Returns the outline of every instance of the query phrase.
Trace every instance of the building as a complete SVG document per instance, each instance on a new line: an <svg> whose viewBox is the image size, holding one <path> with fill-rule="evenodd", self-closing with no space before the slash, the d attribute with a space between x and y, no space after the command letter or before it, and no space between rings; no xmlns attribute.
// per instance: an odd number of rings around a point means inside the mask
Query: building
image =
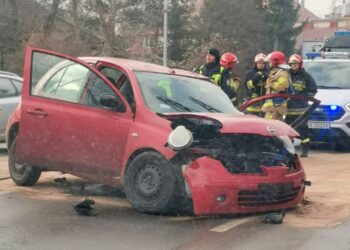
<svg viewBox="0 0 350 250"><path fill-rule="evenodd" d="M315 51L319 51L324 45L325 41L335 34L336 31L343 31L350 30L350 1L342 0L340 5L333 4L333 6L331 14L322 19L318 17L310 11L305 8L304 6L300 6L299 17L298 24L297 22L296 26L303 26L301 33L297 36L295 50L301 50L302 55L305 57L307 52Z"/></svg>

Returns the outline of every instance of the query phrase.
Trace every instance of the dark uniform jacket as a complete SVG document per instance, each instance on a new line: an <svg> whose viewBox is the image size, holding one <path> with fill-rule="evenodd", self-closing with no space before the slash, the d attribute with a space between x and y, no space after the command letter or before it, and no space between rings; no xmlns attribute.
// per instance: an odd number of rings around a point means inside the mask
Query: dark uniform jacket
<svg viewBox="0 0 350 250"><path fill-rule="evenodd" d="M265 84L269 74L269 72L267 69L263 70L258 70L254 68L254 69L246 73L244 81L244 85L246 86L250 99L253 99L262 96L264 96L266 91Z"/></svg>
<svg viewBox="0 0 350 250"><path fill-rule="evenodd" d="M220 71L221 67L219 62L215 63L205 64L200 67L196 70L196 72L202 75L209 77L214 83L219 84L218 81L218 79L221 73Z"/></svg>
<svg viewBox="0 0 350 250"><path fill-rule="evenodd" d="M237 90L235 85L234 84L233 79L229 70L228 69L224 69L221 74L221 78L219 86L221 87L221 88L231 100L235 98L236 98L236 92Z"/></svg>
<svg viewBox="0 0 350 250"><path fill-rule="evenodd" d="M304 70L306 69L301 69L297 71L290 70L291 79L294 89L294 94L297 95L301 96L314 97L317 92L317 86L314 79L309 73ZM308 103L307 101L295 100L290 100L288 103L288 108L289 110L296 109L302 109L308 107Z"/></svg>

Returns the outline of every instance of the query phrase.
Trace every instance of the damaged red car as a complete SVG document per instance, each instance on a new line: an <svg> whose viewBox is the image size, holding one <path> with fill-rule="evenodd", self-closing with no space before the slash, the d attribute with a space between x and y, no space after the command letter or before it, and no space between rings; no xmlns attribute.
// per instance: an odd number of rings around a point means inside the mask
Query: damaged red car
<svg viewBox="0 0 350 250"><path fill-rule="evenodd" d="M36 183L43 171L57 170L108 185L123 187L129 201L137 211L149 213L173 213L179 211L192 212L196 215L246 213L293 208L303 200L305 188L305 174L291 140L298 135L293 128L279 121L272 121L241 113L234 107L223 91L205 78L194 73L131 60L102 57L89 57L77 58L50 51L28 47L25 58L24 81L21 103L8 122L7 133L7 143L9 150L9 167L12 178L16 184L28 186Z"/></svg>

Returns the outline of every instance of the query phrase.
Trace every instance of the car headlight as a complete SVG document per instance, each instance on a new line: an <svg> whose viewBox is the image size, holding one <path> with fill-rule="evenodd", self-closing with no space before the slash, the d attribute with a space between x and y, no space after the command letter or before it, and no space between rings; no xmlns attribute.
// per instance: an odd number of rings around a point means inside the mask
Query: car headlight
<svg viewBox="0 0 350 250"><path fill-rule="evenodd" d="M349 102L346 106L347 110L350 111L350 104Z"/></svg>
<svg viewBox="0 0 350 250"><path fill-rule="evenodd" d="M169 134L168 139L167 141L170 148L176 151L179 151L187 148L191 145L193 141L193 137L192 132L187 129L183 126L178 126Z"/></svg>
<svg viewBox="0 0 350 250"><path fill-rule="evenodd" d="M289 136L279 136L278 138L283 142L284 146L287 150L290 153L294 155L295 153L296 155L296 151L293 143Z"/></svg>

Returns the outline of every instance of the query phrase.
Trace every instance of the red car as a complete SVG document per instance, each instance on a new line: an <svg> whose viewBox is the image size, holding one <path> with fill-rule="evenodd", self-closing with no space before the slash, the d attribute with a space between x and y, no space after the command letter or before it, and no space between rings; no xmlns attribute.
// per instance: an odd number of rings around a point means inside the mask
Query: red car
<svg viewBox="0 0 350 250"><path fill-rule="evenodd" d="M208 81L208 79L194 73L131 60L102 57L91 57L77 58L37 48L28 48L25 56L24 81L21 104L9 120L6 134L9 151L9 167L12 178L17 185L32 185L36 183L42 171L58 170L108 185L123 187L130 202L137 211L149 213L172 213L176 211L192 211L196 215L246 213L293 208L303 200L305 188L305 174L297 156L291 139L298 135L294 129L282 122L267 120L242 113L235 108L221 89Z"/></svg>

